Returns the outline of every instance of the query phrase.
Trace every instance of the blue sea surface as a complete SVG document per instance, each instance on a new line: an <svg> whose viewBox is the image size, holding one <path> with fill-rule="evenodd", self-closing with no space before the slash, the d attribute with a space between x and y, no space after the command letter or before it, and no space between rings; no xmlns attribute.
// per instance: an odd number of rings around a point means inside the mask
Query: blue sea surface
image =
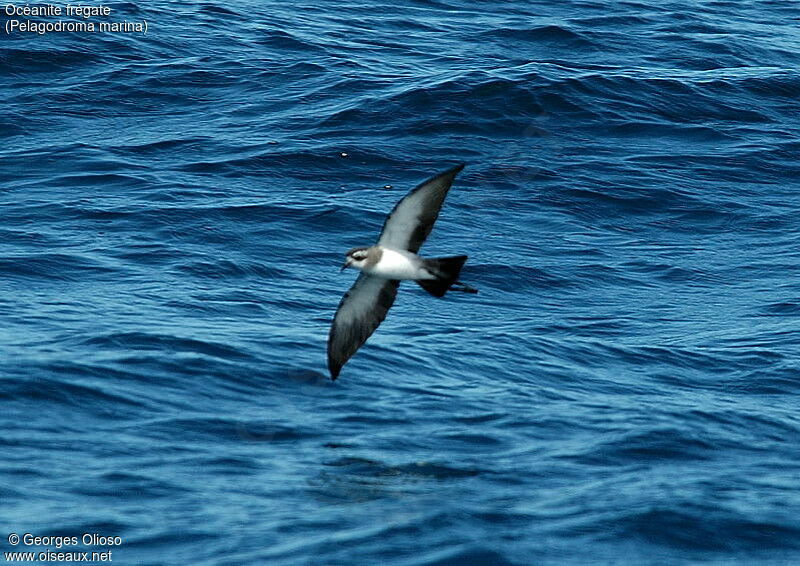
<svg viewBox="0 0 800 566"><path fill-rule="evenodd" d="M111 550L116 564L423 565L800 564L800 23L796 3L779 1L524 1L294 2L216 1L107 2L113 13L92 21L147 21L148 32L0 32L0 542L1 551ZM388 210L423 179L462 161L468 165L457 178L423 255L470 254L461 278L481 291L436 299L406 282L385 322L331 383L326 370L326 335L337 304L357 274L338 271L347 248L374 243ZM119 546L10 545L8 534L120 536Z"/></svg>

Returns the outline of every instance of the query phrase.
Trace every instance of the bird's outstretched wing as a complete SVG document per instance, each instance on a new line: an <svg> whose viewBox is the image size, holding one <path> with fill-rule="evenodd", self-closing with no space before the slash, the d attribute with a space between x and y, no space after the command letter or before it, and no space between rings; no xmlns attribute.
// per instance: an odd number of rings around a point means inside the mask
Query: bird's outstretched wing
<svg viewBox="0 0 800 566"><path fill-rule="evenodd" d="M397 203L385 222L377 245L395 249L407 250L416 254L431 231L450 187L455 177L464 167L462 163L423 182Z"/></svg>
<svg viewBox="0 0 800 566"><path fill-rule="evenodd" d="M340 302L330 330L328 341L328 365L332 380L337 378L342 367L369 337L385 318L396 297L399 281L381 278L362 273Z"/></svg>

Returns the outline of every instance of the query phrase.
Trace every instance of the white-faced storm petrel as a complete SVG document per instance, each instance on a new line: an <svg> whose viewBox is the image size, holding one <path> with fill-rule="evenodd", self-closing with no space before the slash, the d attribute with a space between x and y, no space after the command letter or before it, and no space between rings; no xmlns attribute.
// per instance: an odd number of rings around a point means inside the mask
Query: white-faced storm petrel
<svg viewBox="0 0 800 566"><path fill-rule="evenodd" d="M369 247L357 247L348 251L342 270L352 267L362 271L356 281L340 302L330 330L328 342L328 365L332 380L337 378L343 365L349 360L382 322L393 303L401 280L413 280L433 296L442 297L450 290L477 293L475 289L457 281L460 272L467 259L466 255L428 259L420 257L417 252L431 231L454 178L463 168L465 164L460 164L420 184L399 201L386 219L377 244Z"/></svg>

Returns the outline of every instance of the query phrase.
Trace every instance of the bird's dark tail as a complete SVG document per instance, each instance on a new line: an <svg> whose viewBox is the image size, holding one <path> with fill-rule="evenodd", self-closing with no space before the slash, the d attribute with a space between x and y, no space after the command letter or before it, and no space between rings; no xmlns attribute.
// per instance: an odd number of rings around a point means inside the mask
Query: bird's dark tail
<svg viewBox="0 0 800 566"><path fill-rule="evenodd" d="M424 268L437 278L435 279L415 280L421 287L431 294L437 297L443 297L453 285L459 283L457 280L464 264L467 260L469 256L454 256L452 257L424 259ZM477 292L477 290L462 284L463 288L456 288L452 289L470 292Z"/></svg>

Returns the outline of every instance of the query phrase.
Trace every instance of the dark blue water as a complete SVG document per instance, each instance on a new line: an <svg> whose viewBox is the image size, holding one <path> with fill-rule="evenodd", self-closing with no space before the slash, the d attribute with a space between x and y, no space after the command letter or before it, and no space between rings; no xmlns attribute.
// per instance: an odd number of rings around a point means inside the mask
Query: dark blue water
<svg viewBox="0 0 800 566"><path fill-rule="evenodd" d="M0 47L0 454L0 525L3 550L47 549L6 543L7 534L120 536L112 561L124 564L381 564L404 565L647 564L800 564L800 72L797 5L781 1L533 2L287 3L245 1L112 3L110 21L147 20L148 33L4 33ZM345 249L374 242L387 210L416 183L458 161L466 162L423 254L470 254L462 279L482 292L437 300L406 283L389 317L333 385L326 376L325 346L331 315L356 274L337 272Z"/></svg>

